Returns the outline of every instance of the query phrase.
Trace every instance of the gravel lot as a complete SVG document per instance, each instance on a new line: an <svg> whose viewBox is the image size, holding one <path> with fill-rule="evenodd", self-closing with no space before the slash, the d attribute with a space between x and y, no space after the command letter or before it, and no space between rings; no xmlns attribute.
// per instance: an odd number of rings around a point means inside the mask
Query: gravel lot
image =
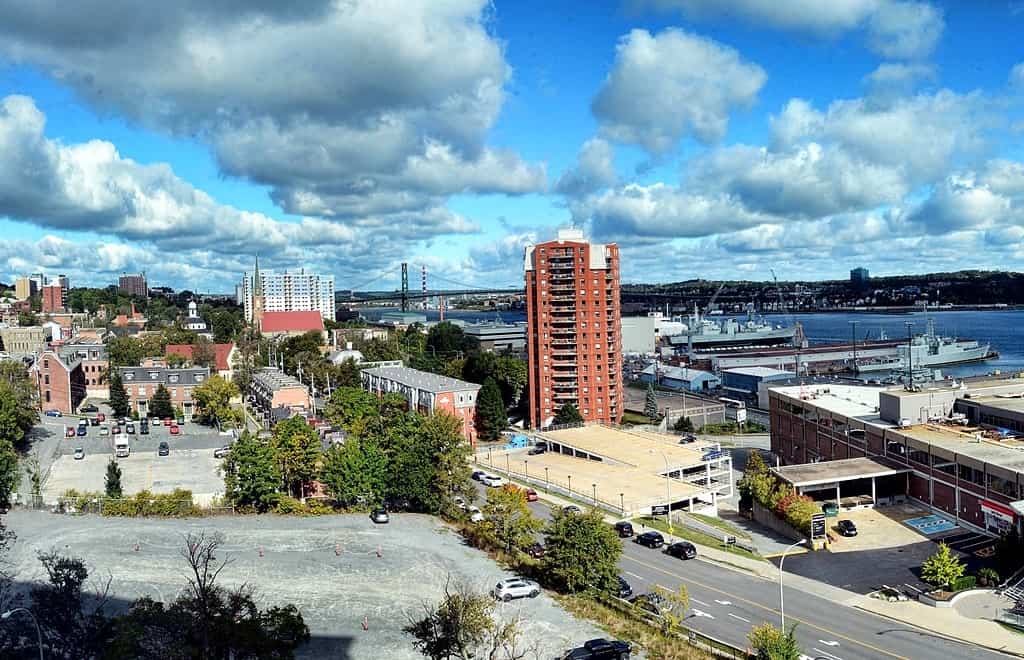
<svg viewBox="0 0 1024 660"><path fill-rule="evenodd" d="M223 555L234 562L222 573L223 585L254 584L262 606L292 602L300 608L315 639L298 656L304 658L418 658L402 628L424 600L438 600L448 576L487 590L507 574L481 552L464 546L456 534L432 517L408 514L393 515L391 524L375 526L364 515L343 515L308 518L271 516L223 517L188 520L118 519L15 510L6 517L6 525L19 536L9 556L18 581L40 581L44 575L35 554L53 548L85 559L95 577L111 574L113 594L129 599L144 595L168 601L184 586L184 563L178 553L187 532L204 530L224 534ZM592 624L573 619L547 595L500 605L501 616L523 615L525 639L541 641L539 658L550 659L587 639L605 635ZM361 628L365 616L370 630Z"/></svg>

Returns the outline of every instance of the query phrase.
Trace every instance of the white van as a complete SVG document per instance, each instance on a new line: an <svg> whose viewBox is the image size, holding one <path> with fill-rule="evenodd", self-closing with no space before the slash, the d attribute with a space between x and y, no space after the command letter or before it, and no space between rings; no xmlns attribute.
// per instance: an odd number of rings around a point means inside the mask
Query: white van
<svg viewBox="0 0 1024 660"><path fill-rule="evenodd" d="M120 440L115 443L115 453L116 457L128 457L130 453L130 447L127 441Z"/></svg>

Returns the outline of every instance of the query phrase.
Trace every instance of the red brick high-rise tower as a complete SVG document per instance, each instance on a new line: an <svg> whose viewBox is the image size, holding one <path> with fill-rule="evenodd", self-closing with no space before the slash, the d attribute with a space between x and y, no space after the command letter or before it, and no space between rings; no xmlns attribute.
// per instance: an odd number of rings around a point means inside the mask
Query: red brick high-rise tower
<svg viewBox="0 0 1024 660"><path fill-rule="evenodd" d="M617 245L589 243L579 229L559 230L558 239L525 248L525 285L527 304L527 343L530 402L529 411L531 428L540 428L550 425L561 405L572 403L585 420L618 423L623 409L619 287L619 253Z"/></svg>

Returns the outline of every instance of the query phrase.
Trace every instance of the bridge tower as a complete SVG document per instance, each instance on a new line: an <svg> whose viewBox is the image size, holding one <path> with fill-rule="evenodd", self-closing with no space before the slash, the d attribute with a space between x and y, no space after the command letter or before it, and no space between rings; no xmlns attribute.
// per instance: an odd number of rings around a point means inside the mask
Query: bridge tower
<svg viewBox="0 0 1024 660"><path fill-rule="evenodd" d="M427 284L427 273L426 266L422 264L421 269L421 277L422 297L421 307L424 311L428 309Z"/></svg>
<svg viewBox="0 0 1024 660"><path fill-rule="evenodd" d="M408 265L406 262L402 262L401 267L401 312L408 312L408 289L409 285L408 278Z"/></svg>

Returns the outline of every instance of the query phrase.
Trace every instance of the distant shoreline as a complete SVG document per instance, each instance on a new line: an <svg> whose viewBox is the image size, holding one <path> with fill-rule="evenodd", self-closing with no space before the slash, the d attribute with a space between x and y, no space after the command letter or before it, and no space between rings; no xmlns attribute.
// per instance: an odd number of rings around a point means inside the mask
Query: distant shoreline
<svg viewBox="0 0 1024 660"><path fill-rule="evenodd" d="M844 308L798 310L783 312L769 312L764 315L827 314L831 313L854 314L887 314L908 315L925 311L921 307L905 306L898 307ZM928 308L927 312L931 313L940 312L993 311L1003 312L1008 311L1017 311L1024 309L1024 305L965 305L946 308Z"/></svg>

